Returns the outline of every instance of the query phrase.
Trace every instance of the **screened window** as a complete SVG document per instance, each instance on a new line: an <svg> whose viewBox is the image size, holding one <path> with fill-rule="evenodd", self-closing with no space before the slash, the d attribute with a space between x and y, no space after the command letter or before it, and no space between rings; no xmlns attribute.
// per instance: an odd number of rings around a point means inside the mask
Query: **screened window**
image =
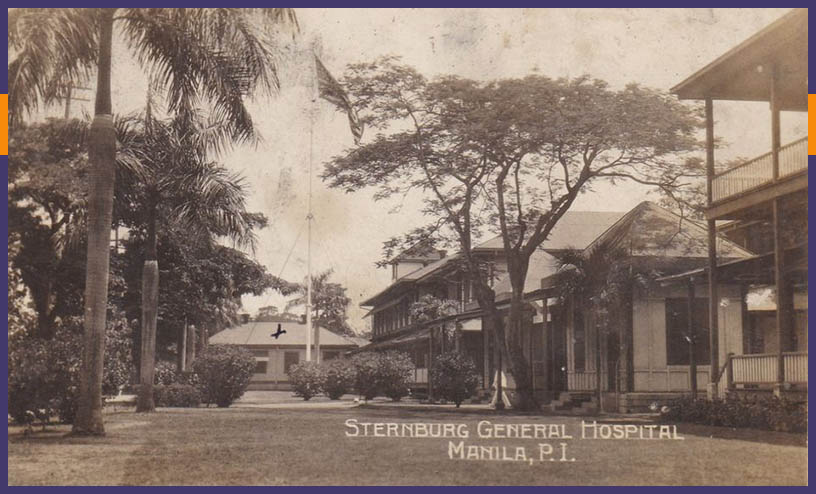
<svg viewBox="0 0 816 494"><path fill-rule="evenodd" d="M254 371L255 374L265 374L267 373L268 363L266 360L256 360Z"/></svg>
<svg viewBox="0 0 816 494"><path fill-rule="evenodd" d="M666 300L666 323L667 365L690 365L690 347L688 325L688 301L684 298L671 298ZM693 302L693 326L695 357L696 365L706 365L710 363L710 351L708 311L708 300L704 298L695 298Z"/></svg>

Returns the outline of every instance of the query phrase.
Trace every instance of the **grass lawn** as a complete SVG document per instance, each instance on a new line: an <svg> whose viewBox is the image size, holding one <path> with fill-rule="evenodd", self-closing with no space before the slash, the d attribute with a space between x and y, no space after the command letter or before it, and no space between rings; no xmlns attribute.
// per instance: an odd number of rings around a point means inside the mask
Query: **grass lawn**
<svg viewBox="0 0 816 494"><path fill-rule="evenodd" d="M161 409L153 415L122 411L107 414L105 438L66 438L67 426L50 426L47 431L24 436L20 427L9 427L8 485L66 485L71 484L142 485L466 485L517 484L522 485L604 485L807 484L807 451L804 436L754 431L732 431L709 427L679 425L679 434L686 440L580 440L580 417L498 415L487 411L424 410L375 406L343 409L301 408ZM567 441L568 454L575 462L545 461L526 462L449 459L449 442L484 445L505 445L512 456L515 446L522 446L538 461L538 439L480 439L475 436L480 419L502 424L543 423L564 425L575 438ZM346 419L364 422L465 423L472 436L468 439L434 438L347 437Z"/></svg>

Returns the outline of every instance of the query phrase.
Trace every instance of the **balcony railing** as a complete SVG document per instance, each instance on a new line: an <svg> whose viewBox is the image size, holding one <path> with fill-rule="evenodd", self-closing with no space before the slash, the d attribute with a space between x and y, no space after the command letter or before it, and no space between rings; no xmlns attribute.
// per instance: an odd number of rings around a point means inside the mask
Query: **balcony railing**
<svg viewBox="0 0 816 494"><path fill-rule="evenodd" d="M717 202L724 199L753 189L773 181L773 166L772 153L768 153L759 157L715 175L712 181L712 202ZM779 157L779 178L807 169L808 162L807 149L807 136L780 148Z"/></svg>
<svg viewBox="0 0 816 494"><path fill-rule="evenodd" d="M778 365L777 354L752 354L748 355L731 355L732 374L733 384L769 384L777 382L777 371ZM784 381L791 383L807 383L808 369L808 352L783 352L784 374Z"/></svg>

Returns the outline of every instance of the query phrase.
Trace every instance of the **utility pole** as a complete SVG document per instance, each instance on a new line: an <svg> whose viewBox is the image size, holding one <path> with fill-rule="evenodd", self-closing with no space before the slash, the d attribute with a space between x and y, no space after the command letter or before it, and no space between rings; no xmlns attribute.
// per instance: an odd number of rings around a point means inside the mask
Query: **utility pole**
<svg viewBox="0 0 816 494"><path fill-rule="evenodd" d="M73 90L75 89L83 91L92 91L92 88L78 86L74 86L73 83L69 83L66 87L64 97L65 102L64 119L70 119L71 102L72 100L89 102L92 101L88 98L76 97L73 96Z"/></svg>

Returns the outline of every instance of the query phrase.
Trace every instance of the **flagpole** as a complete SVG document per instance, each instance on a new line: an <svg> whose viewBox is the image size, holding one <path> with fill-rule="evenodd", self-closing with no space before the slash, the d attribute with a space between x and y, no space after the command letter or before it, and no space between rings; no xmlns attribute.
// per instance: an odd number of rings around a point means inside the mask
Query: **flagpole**
<svg viewBox="0 0 816 494"><path fill-rule="evenodd" d="M314 56L311 56L312 69L311 90L311 106L309 114L309 161L308 184L308 203L307 226L307 290L306 313L306 361L311 361L311 353L313 324L312 319L312 281L311 258L311 239L313 215L312 210L312 178L313 156L313 131L317 100L316 91L316 68L314 60Z"/></svg>

